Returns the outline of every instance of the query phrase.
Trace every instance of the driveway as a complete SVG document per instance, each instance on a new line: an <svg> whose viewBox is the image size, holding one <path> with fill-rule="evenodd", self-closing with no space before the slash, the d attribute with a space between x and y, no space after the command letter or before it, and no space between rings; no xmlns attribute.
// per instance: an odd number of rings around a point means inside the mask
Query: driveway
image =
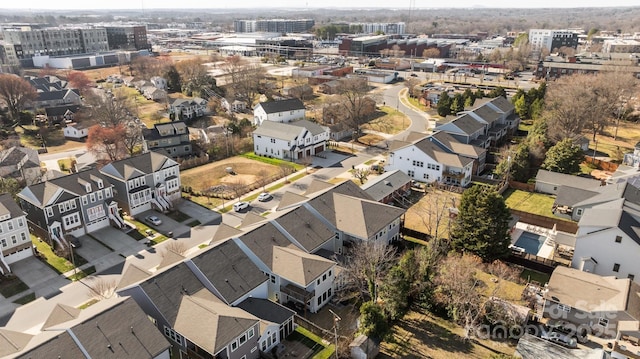
<svg viewBox="0 0 640 359"><path fill-rule="evenodd" d="M178 222L164 214L154 210L150 210L142 213L136 217L137 220L142 222L150 228L155 231L163 234L168 237L173 237L175 238L188 236L191 228L185 224ZM162 222L160 225L154 225L146 221L145 218L151 215L158 217ZM184 222L187 223L194 219L191 219ZM169 235L169 232L172 232L172 235Z"/></svg>
<svg viewBox="0 0 640 359"><path fill-rule="evenodd" d="M112 227L106 227L91 233L92 237L93 236L106 245L113 249L113 251L124 254L130 254L146 248L143 244L139 243L134 239L123 231Z"/></svg>
<svg viewBox="0 0 640 359"><path fill-rule="evenodd" d="M13 273L30 288L35 287L48 282L52 283L60 280L62 285L68 284L67 280L60 277L60 274L55 271L40 260L34 257L30 257L14 263L11 266Z"/></svg>
<svg viewBox="0 0 640 359"><path fill-rule="evenodd" d="M313 155L312 164L313 167L320 167L324 168L331 167L341 162L351 156L347 155L341 154L331 151L324 151L318 155L314 156Z"/></svg>
<svg viewBox="0 0 640 359"><path fill-rule="evenodd" d="M221 219L221 215L217 212L213 211L209 209L187 200L182 200L178 206L178 210L189 216L193 218L184 222L186 224L196 219L202 224L211 223L220 223Z"/></svg>
<svg viewBox="0 0 640 359"><path fill-rule="evenodd" d="M112 251L96 241L97 240L85 235L78 237L82 245L81 247L75 249L75 252L89 262L93 262L98 259L113 252Z"/></svg>

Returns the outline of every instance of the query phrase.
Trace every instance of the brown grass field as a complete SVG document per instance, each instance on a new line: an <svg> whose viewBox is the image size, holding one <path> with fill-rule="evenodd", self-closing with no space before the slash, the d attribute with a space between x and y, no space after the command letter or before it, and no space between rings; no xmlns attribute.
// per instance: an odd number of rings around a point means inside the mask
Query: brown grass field
<svg viewBox="0 0 640 359"><path fill-rule="evenodd" d="M465 332L462 328L444 319L428 314L411 311L393 327L393 336L391 340L382 342L378 358L388 359L393 358L417 358L446 359L469 358L486 359L492 354L498 353L513 354L515 348L510 343L487 340L464 340L462 336Z"/></svg>
<svg viewBox="0 0 640 359"><path fill-rule="evenodd" d="M239 183L250 184L256 182L256 178L260 171L265 170L268 176L277 174L280 170L277 166L241 157L231 158L186 170L181 172L181 181L183 186L192 187L194 191L199 192L208 188L224 183ZM232 167L237 175L231 175L226 172L226 167Z"/></svg>
<svg viewBox="0 0 640 359"><path fill-rule="evenodd" d="M428 187L426 195L421 198L419 202L410 207L405 214L405 227L418 231L429 234L429 232L424 223L422 218L426 218L429 208L442 208L442 202L446 203L447 208L454 204L452 203L459 204L461 196L460 194L429 188ZM449 219L447 211L439 226L438 235L442 238L448 238ZM432 219L431 227L435 228L435 219ZM441 203L438 207L437 203Z"/></svg>

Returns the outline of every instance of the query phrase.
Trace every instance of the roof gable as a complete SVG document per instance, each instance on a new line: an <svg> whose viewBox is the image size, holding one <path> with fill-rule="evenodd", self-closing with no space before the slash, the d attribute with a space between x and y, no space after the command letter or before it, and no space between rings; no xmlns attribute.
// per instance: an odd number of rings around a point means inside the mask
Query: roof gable
<svg viewBox="0 0 640 359"><path fill-rule="evenodd" d="M305 108L304 104L300 100L296 98L281 100L277 101L263 102L256 105L263 109L265 113L270 114L283 112L288 111L300 110L304 110Z"/></svg>

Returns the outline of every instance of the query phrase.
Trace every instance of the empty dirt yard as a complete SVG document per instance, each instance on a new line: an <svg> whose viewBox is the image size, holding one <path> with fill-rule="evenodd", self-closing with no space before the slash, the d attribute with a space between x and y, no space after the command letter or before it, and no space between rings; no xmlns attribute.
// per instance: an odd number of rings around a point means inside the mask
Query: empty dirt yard
<svg viewBox="0 0 640 359"><path fill-rule="evenodd" d="M188 187L192 187L194 191L199 192L211 187L225 183L236 183L251 184L256 182L260 175L272 176L280 173L280 168L274 165L269 164L241 157L234 157L227 159L211 163L183 171L181 171L181 181L183 186ZM225 169L230 166L235 174L229 174Z"/></svg>

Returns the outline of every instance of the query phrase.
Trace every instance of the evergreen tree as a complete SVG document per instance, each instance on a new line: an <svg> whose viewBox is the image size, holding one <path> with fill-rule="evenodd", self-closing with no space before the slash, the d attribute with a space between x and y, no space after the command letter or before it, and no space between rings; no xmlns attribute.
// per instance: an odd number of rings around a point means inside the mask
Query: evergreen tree
<svg viewBox="0 0 640 359"><path fill-rule="evenodd" d="M172 65L168 70L166 74L168 91L177 92L181 91L182 87L180 75L176 68Z"/></svg>
<svg viewBox="0 0 640 359"><path fill-rule="evenodd" d="M368 336L382 340L389 331L389 325L381 307L374 302L368 301L363 304L360 308L360 331L364 334Z"/></svg>
<svg viewBox="0 0 640 359"><path fill-rule="evenodd" d="M509 229L509 222L511 215L505 203L504 199L495 189L484 186L474 186L463 193L460 203L458 216L454 223L451 234L451 244L454 249L466 251L476 254L485 262L489 262L506 257L509 253L510 236Z"/></svg>
<svg viewBox="0 0 640 359"><path fill-rule="evenodd" d="M440 96L437 106L437 109L438 115L443 117L447 116L451 114L451 104L452 100L449 96L447 91L443 91Z"/></svg>
<svg viewBox="0 0 640 359"><path fill-rule="evenodd" d="M580 164L584 159L584 155L579 146L574 144L572 140L567 138L559 142L548 150L544 161L541 167L547 170L566 174L570 174L580 172Z"/></svg>

